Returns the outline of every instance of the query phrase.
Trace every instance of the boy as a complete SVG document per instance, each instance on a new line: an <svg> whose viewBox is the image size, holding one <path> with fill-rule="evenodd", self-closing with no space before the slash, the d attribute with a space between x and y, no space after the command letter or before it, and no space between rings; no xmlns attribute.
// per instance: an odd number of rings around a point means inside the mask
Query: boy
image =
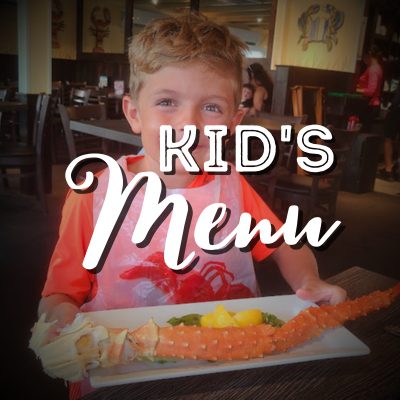
<svg viewBox="0 0 400 400"><path fill-rule="evenodd" d="M249 83L245 83L247 84L243 84L242 89L241 103L240 103L239 108L239 110L240 108L243 112L245 116L249 110L253 107L253 102L254 90L255 90L253 85Z"/></svg>
<svg viewBox="0 0 400 400"><path fill-rule="evenodd" d="M199 143L192 153L198 165L202 166L209 156L209 142L203 131L205 125L226 125L232 133L243 117L242 111L238 109L241 93L242 55L245 46L225 29L200 16L191 15L179 18L168 18L152 22L133 39L129 52L131 70L130 85L130 96L123 99L124 113L133 131L142 135L144 155L120 158L119 162L129 180L138 172L153 171L161 177L167 188L167 196L170 192L183 194L193 208L193 221L206 206L216 202L225 202L231 211L231 217L226 225L217 232L222 238L237 222L241 212L250 212L256 221L267 217L277 230L281 223L240 175L232 169L232 175L189 174L177 160L174 175L160 172L159 155L159 125L171 125L176 131L176 140L180 139L185 125L196 125L200 132ZM319 279L315 257L305 245L296 251L283 243L278 249L268 248L259 241L251 252L242 252L234 247L222 254L207 254L196 247L196 253L200 255L200 261L191 272L176 274L164 265L162 255L168 221L162 224L147 247L141 248L132 245L130 238L141 208L142 192L138 192L120 229L101 271L97 274L92 274L82 267L82 261L89 243L95 221L100 211L107 186L107 171L98 176L98 186L94 192L85 194L69 193L63 211L59 240L54 251L39 308L39 314L46 313L48 320L57 320L60 326L72 321L77 311L97 310L254 296L259 295L251 257L259 261L271 255L278 265L282 274L298 296L311 301L337 303L345 299L344 289L327 284ZM196 245L190 230L186 248L190 251Z"/></svg>

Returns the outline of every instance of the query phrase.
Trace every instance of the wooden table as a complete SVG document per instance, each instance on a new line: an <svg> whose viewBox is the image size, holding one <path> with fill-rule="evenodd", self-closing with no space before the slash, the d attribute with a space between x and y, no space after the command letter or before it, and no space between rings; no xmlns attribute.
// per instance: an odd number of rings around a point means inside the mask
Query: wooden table
<svg viewBox="0 0 400 400"><path fill-rule="evenodd" d="M281 400L286 399L339 400L350 399L398 399L400 394L400 338L385 332L384 326L400 323L400 303L399 298L390 308L378 311L358 320L346 323L346 327L372 350L369 355L307 362L239 371L148 382L102 388L85 396L84 400L95 399L180 399L201 400L216 399L237 400L246 399L259 400L274 399ZM349 297L353 298L377 289L387 289L397 282L382 275L357 267L353 267L329 279L330 283L338 284L348 291Z"/></svg>
<svg viewBox="0 0 400 400"><path fill-rule="evenodd" d="M105 120L81 121L70 121L70 126L71 130L119 142L132 145L138 147L142 147L142 144L140 136L133 133L126 119L117 120L111 119Z"/></svg>

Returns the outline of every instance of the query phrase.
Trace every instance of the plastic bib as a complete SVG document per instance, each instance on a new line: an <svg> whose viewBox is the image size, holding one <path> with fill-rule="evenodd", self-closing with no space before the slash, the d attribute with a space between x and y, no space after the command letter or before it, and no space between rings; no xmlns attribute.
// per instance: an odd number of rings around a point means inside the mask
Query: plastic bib
<svg viewBox="0 0 400 400"><path fill-rule="evenodd" d="M141 211L146 186L142 187L135 197L123 222L101 271L97 275L98 289L95 297L81 308L86 311L148 306L252 297L259 295L252 259L250 252L243 252L234 247L220 254L208 254L196 245L194 238L194 228L198 217L205 207L213 203L220 202L225 203L231 212L228 222L218 233L215 239L219 242L235 228L243 211L240 178L233 167L231 175L217 175L211 182L196 188L167 190L167 194L178 193L184 196L193 208L193 215L186 246L186 255L191 251L195 251L200 258L195 267L189 272L175 272L165 265L163 255L165 240L169 224L168 217L157 230L149 244L141 249L131 242L132 234ZM98 185L93 197L93 220L97 221L104 199L108 183L108 172L106 171L98 178ZM122 157L119 162L129 182L135 175L127 170L127 157Z"/></svg>

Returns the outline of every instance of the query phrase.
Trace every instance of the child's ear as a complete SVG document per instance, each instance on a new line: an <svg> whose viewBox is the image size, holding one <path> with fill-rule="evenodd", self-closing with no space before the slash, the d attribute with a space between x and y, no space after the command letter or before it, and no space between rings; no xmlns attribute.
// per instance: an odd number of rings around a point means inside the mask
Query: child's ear
<svg viewBox="0 0 400 400"><path fill-rule="evenodd" d="M236 126L240 124L243 119L245 115L245 111L242 109L238 109L232 119L231 122L230 126L228 127L231 133L235 131Z"/></svg>
<svg viewBox="0 0 400 400"><path fill-rule="evenodd" d="M137 134L141 134L141 126L139 114L136 102L129 96L127 95L123 97L122 105L123 107L123 111L126 118L131 127L132 131Z"/></svg>

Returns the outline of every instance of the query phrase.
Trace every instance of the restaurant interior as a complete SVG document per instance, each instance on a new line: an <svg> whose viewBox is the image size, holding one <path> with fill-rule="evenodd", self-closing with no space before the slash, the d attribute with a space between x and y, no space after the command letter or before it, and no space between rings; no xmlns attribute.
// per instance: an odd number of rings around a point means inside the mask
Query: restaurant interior
<svg viewBox="0 0 400 400"><path fill-rule="evenodd" d="M64 177L66 167L77 155L93 152L103 152L117 158L125 154L137 154L141 149L140 136L131 132L122 112L122 97L129 92L129 64L127 54L128 40L155 18L198 12L223 25L247 44L243 68L243 84L249 81L251 65L261 65L271 80L268 106L258 110L252 107L241 123L261 126L269 130L277 141L279 156L277 164L263 173L245 175L246 179L281 218L285 217L289 205L300 206L304 225L312 217L320 217L328 224L336 220L342 221L343 229L326 248L313 250L318 262L321 277L326 280L355 266L400 281L399 256L400 230L400 121L397 117L397 132L391 138L385 133L387 118L399 87L400 73L400 2L393 0L332 0L328 3L315 0L37 0L1 0L0 5L0 147L0 251L3 269L2 287L5 315L3 331L11 373L8 380L15 398L68 398L64 383L50 378L42 372L39 362L27 347L31 328L37 319L37 307L52 252L57 239L61 213L68 187ZM280 142L280 125L290 125L294 135L311 123L328 127L335 138L331 146L336 156L336 168L326 174L309 174L299 168L295 160L301 153L295 142ZM360 78L368 68L367 54L372 49L378 50L382 75L378 90L379 103L371 113L370 98L358 90ZM268 260L255 264L258 281L264 297L292 293L272 261ZM150 396L150 382L137 398L233 398L229 397L208 397L206 386L197 390L197 397L181 389L175 397L166 393ZM234 142L228 140L225 152L226 159L235 164ZM261 144L255 140L251 145L251 157L260 157ZM390 376L388 386L400 391ZM389 157L391 161L389 174L384 172Z"/></svg>

